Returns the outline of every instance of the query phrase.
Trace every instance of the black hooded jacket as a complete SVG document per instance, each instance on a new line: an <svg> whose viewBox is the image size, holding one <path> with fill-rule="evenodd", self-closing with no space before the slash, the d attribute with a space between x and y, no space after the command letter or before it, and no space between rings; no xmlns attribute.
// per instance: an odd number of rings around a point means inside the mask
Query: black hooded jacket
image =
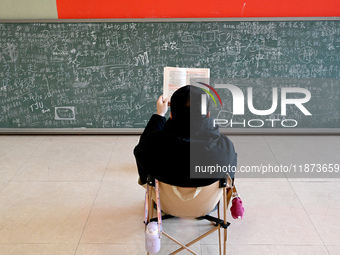
<svg viewBox="0 0 340 255"><path fill-rule="evenodd" d="M155 114L150 119L143 133L140 138L139 144L134 148L134 154L136 158L139 175L142 183L146 183L148 174L162 182L173 185L183 187L197 187L209 185L226 176L226 171L221 171L218 173L211 174L207 172L198 174L195 178L190 178L190 171L206 170L208 165L212 169L225 166L231 169L236 169L237 161L237 156L232 142L224 135L220 134L218 127L213 127L213 123L211 118L204 118L199 125L190 129L183 126L189 126L174 122L172 119L167 120L162 116ZM234 178L234 171L228 171L231 178Z"/></svg>

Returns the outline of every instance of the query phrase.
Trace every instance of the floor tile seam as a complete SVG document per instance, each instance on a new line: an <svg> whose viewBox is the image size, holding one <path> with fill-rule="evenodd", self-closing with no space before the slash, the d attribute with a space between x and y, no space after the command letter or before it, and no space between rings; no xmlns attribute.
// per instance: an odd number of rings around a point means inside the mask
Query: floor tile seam
<svg viewBox="0 0 340 255"><path fill-rule="evenodd" d="M317 234L323 245L324 247L325 245L325 244L323 240L320 235L321 234L317 231L316 227L311 219L309 214L307 213L306 209L303 205L295 190L292 185L290 181L287 177L285 173L283 174L286 176L286 180L287 180L290 186L298 200L300 204L308 218ZM276 156L266 138L266 136L263 136L266 143L273 156L278 164L280 164L280 162Z"/></svg>
<svg viewBox="0 0 340 255"><path fill-rule="evenodd" d="M323 245L323 246L327 246L326 245L324 241L316 227L307 211L307 210L300 199L300 198L296 192L296 191L293 186L290 180L288 180L288 182L292 189L294 193L302 207L309 220L317 234ZM328 249L326 248L328 252L329 253Z"/></svg>
<svg viewBox="0 0 340 255"><path fill-rule="evenodd" d="M332 255L331 254L326 244L325 247L326 251L327 249L328 255Z"/></svg>
<svg viewBox="0 0 340 255"><path fill-rule="evenodd" d="M129 245L134 244L139 245L143 245L146 243L144 242L137 243L135 242L122 242L124 243L120 242L118 243L106 242L86 242L82 243L79 243L79 245ZM167 244L161 244L164 245L169 245Z"/></svg>
<svg viewBox="0 0 340 255"><path fill-rule="evenodd" d="M48 140L50 141L45 141L47 142L55 144L60 143L65 143L70 144L68 143L77 144L98 144L111 145L113 143L117 143L114 141L76 141L72 140L68 141L64 140L65 141L58 140L60 141L54 141Z"/></svg>
<svg viewBox="0 0 340 255"><path fill-rule="evenodd" d="M89 219L91 214L92 214L93 208L98 196L101 186L101 183L103 182L99 182L99 183L96 194L93 200L91 207L87 216L86 221L84 224L83 230L82 230L78 241L75 249L74 255L76 255L77 252L85 231L86 227L88 224Z"/></svg>
<svg viewBox="0 0 340 255"><path fill-rule="evenodd" d="M241 246L239 245L246 246L267 246L290 247L323 247L328 246L326 245L315 245L297 244L275 244L271 243L265 244L255 244L237 243L231 243L227 241L227 247L228 245L237 246ZM217 244L200 244L203 245L210 246L208 245L215 246L219 244ZM340 248L340 245L328 245L329 246L339 246Z"/></svg>
<svg viewBox="0 0 340 255"><path fill-rule="evenodd" d="M104 178L108 169L110 163L112 158L113 154L118 142L118 138L117 138L112 148L110 156L106 164L105 169L102 175L101 179L101 183L105 182L104 181Z"/></svg>
<svg viewBox="0 0 340 255"><path fill-rule="evenodd" d="M269 246L286 247L325 247L328 245L322 244L318 245L312 244L296 244L278 243L232 243L227 241L227 247L228 245L237 246ZM201 244L204 245L210 245L208 244ZM215 245L214 244L211 244L211 245ZM218 245L219 244L215 244L216 245ZM331 246L330 244L329 246Z"/></svg>
<svg viewBox="0 0 340 255"><path fill-rule="evenodd" d="M306 181L308 180L298 180L298 178L290 178L292 183L300 183L298 182L305 183L320 183L325 184L325 183L329 184L336 183L340 181L340 177L335 180L331 178L327 178L331 180L312 180L315 178L306 178L310 180ZM317 179L316 177L315 179Z"/></svg>
<svg viewBox="0 0 340 255"><path fill-rule="evenodd" d="M227 245L238 246L242 245L243 246L268 246L289 247L324 247L328 246L331 247L340 247L340 245L318 245L298 244L274 244L270 243L266 244L257 244L235 243L231 243L227 241ZM79 243L79 245L130 245L133 243L124 242L117 243L107 242L88 242L84 243ZM15 244L15 245L19 244L28 245L59 245L57 244L66 245L73 245L69 243L2 243L0 246L3 245L10 245ZM202 243L198 244L198 243L195 245L208 246L216 246L220 245L218 243L214 244L206 244ZM176 244L168 243L170 244L161 244L164 245L178 245ZM141 244L145 244L142 242L140 243L134 243L134 244L138 245Z"/></svg>
<svg viewBox="0 0 340 255"><path fill-rule="evenodd" d="M44 139L40 140L38 145L34 148L26 159L17 170L10 180L8 181L11 182L15 179L16 176L20 171L26 164L31 157L38 149L46 139L45 137Z"/></svg>
<svg viewBox="0 0 340 255"><path fill-rule="evenodd" d="M56 181L58 180L44 181L19 181L21 180L17 181L16 180L14 181L9 182L12 183L68 183L66 184L75 183L97 183L101 184L103 182L99 180L95 181L84 181L68 180L64 180ZM1 192L3 190L0 190L0 194ZM9 184L8 182L6 185L6 187L8 183Z"/></svg>
<svg viewBox="0 0 340 255"><path fill-rule="evenodd" d="M31 243L25 242L21 242L23 243L0 243L0 247L2 245L74 245L76 249L77 242L72 243L68 242L58 242L52 243L48 242L44 243L38 242L29 242Z"/></svg>
<svg viewBox="0 0 340 255"><path fill-rule="evenodd" d="M0 189L0 195L2 192L7 186L9 182L9 181L5 182L2 182L6 184Z"/></svg>
<svg viewBox="0 0 340 255"><path fill-rule="evenodd" d="M264 138L264 140L268 147L271 153L275 159L278 164L280 164L280 161L276 156L274 152L267 139L265 138L268 136L263 136Z"/></svg>
<svg viewBox="0 0 340 255"><path fill-rule="evenodd" d="M292 181L292 183L300 183L298 182L305 183L318 183L329 184L336 183L340 181L340 178L339 181L335 180L310 180L313 178L309 178L309 180L307 181L303 180L299 180L296 178L295 177ZM238 177L238 180L242 180L242 184L249 184L260 183L265 182L263 183L273 182L272 180L268 180L269 178L264 178L262 179L253 177L252 179L260 179L261 181L256 182L253 180L247 180L245 181L241 179L243 179L248 178L246 179L251 179L248 177ZM276 177L278 178L270 178L272 179L283 179L280 177ZM286 179L285 181L287 181ZM235 181L236 183L236 180Z"/></svg>
<svg viewBox="0 0 340 255"><path fill-rule="evenodd" d="M268 136L263 136L264 140L268 147L271 153L278 165L282 164L275 154L272 148L266 138ZM284 175L286 180L288 181L288 177L287 177L286 173L283 172L283 176Z"/></svg>
<svg viewBox="0 0 340 255"><path fill-rule="evenodd" d="M99 183L95 198L94 199L91 208L89 212L85 223L81 234L76 248L74 254L75 255L76 255L77 251L78 251L79 245L83 244L81 242L81 241L83 237L87 224L88 226L88 221L93 210L95 202L96 202L98 195L104 179L106 173L110 162L115 148L116 148L118 140L117 138L112 147L111 154L107 162L104 173L103 173L100 181L99 182Z"/></svg>

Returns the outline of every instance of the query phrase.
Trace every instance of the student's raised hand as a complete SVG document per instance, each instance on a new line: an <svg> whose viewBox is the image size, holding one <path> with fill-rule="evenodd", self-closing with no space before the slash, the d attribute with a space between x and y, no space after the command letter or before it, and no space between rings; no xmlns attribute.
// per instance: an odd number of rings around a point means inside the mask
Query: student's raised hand
<svg viewBox="0 0 340 255"><path fill-rule="evenodd" d="M164 117L168 109L169 98L165 98L162 96L161 95L157 101L157 114L163 117Z"/></svg>

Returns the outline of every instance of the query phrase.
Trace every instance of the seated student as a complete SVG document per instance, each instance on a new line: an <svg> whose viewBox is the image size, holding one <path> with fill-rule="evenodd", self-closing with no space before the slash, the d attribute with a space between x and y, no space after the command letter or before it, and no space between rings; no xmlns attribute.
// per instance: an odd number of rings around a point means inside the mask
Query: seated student
<svg viewBox="0 0 340 255"><path fill-rule="evenodd" d="M210 185L221 178L225 177L226 173L215 174L208 178L190 178L190 167L206 165L232 166L236 167L237 161L237 156L232 142L224 135L220 134L218 126L213 127L213 120L208 114L201 116L201 95L205 93L200 89L194 86L188 85L177 90L171 97L170 116L168 120L164 117L168 109L168 105L169 99L160 96L157 102L157 113L152 116L140 138L139 144L135 147L134 152L137 164L139 176L139 184L142 185L146 183L148 174L162 182L181 187L198 187ZM231 171L228 175L233 179L235 174Z"/></svg>

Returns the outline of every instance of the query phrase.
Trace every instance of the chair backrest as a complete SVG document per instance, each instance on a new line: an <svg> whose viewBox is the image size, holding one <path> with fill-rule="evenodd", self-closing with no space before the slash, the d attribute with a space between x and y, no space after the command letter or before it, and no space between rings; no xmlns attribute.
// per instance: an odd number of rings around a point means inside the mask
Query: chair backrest
<svg viewBox="0 0 340 255"><path fill-rule="evenodd" d="M219 181L207 186L195 188L187 188L179 187L160 182L159 183L160 196L161 206L162 211L167 214L178 217L187 218L194 218L206 215L207 214L212 211L221 198L223 190L220 186L220 181ZM155 202L155 192L152 188L152 197Z"/></svg>

